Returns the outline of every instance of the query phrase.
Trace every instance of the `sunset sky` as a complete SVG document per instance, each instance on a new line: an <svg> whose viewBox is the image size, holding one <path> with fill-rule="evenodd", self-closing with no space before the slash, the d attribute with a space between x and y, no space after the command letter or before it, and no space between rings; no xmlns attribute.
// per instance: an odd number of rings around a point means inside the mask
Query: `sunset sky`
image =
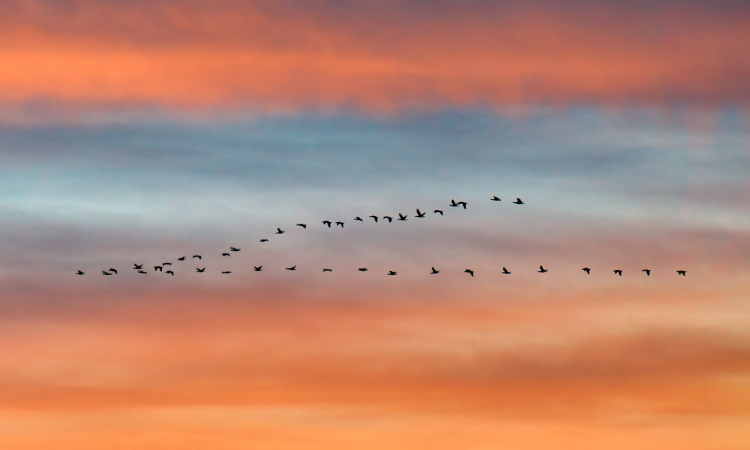
<svg viewBox="0 0 750 450"><path fill-rule="evenodd" d="M5 450L200 449L277 449L747 450L750 444L750 2L736 0L608 1L286 0L209 2L202 0L0 0L0 448ZM409 214L407 222L377 223L366 216ZM175 277L153 271L152 266L169 261ZM345 221L345 227L326 228L322 220ZM450 199L468 201L467 209L449 207ZM143 262L147 276L130 269ZM243 250L222 258L232 245Z"/></svg>

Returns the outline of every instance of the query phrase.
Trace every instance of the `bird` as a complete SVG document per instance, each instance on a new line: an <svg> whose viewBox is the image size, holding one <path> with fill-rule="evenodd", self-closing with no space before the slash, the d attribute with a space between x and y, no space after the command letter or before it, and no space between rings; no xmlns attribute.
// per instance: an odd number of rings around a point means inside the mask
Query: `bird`
<svg viewBox="0 0 750 450"><path fill-rule="evenodd" d="M426 217L425 216L425 213L421 213L419 209L418 208L416 209L417 215L413 217L422 218Z"/></svg>
<svg viewBox="0 0 750 450"><path fill-rule="evenodd" d="M590 271L591 269L587 267L585 267L581 269L586 272L586 273L590 275Z"/></svg>
<svg viewBox="0 0 750 450"><path fill-rule="evenodd" d="M195 259L193 258L198 258L200 261L202 258L202 256L200 255L193 255L192 258Z"/></svg>
<svg viewBox="0 0 750 450"><path fill-rule="evenodd" d="M378 220L378 216L372 215L368 217L375 219L374 220L376 224Z"/></svg>
<svg viewBox="0 0 750 450"><path fill-rule="evenodd" d="M467 206L467 202L463 201L459 202L457 202L458 205L462 205L464 210Z"/></svg>
<svg viewBox="0 0 750 450"><path fill-rule="evenodd" d="M102 275L112 275L112 273L107 272L103 270L102 271Z"/></svg>
<svg viewBox="0 0 750 450"><path fill-rule="evenodd" d="M230 247L230 251L233 252L237 252L241 251L241 248Z"/></svg>
<svg viewBox="0 0 750 450"><path fill-rule="evenodd" d="M164 273L169 274L173 276L174 276L174 272L170 270L169 270Z"/></svg>
<svg viewBox="0 0 750 450"><path fill-rule="evenodd" d="M511 274L510 270L509 272L504 266L503 268L503 272L501 273L506 274Z"/></svg>
<svg viewBox="0 0 750 450"><path fill-rule="evenodd" d="M361 217L357 216L352 220L363 222L363 218L362 220Z"/></svg>
<svg viewBox="0 0 750 450"><path fill-rule="evenodd" d="M622 270L614 270L612 271L620 276L622 276Z"/></svg>
<svg viewBox="0 0 750 450"><path fill-rule="evenodd" d="M259 271L257 272L261 271L263 266L254 266L254 271Z"/></svg>
<svg viewBox="0 0 750 450"><path fill-rule="evenodd" d="M118 273L116 269L112 268L110 268L109 271L115 273L113 274L117 274Z"/></svg>
<svg viewBox="0 0 750 450"><path fill-rule="evenodd" d="M222 256L227 256L231 257L231 254L229 253L222 253Z"/></svg>
<svg viewBox="0 0 750 450"><path fill-rule="evenodd" d="M524 204L524 203L520 198L516 198L518 199L514 202L511 203L522 205L520 204Z"/></svg>
<svg viewBox="0 0 750 450"><path fill-rule="evenodd" d="M451 199L451 202L449 206L454 207L460 206L454 201L456 200L452 199Z"/></svg>
<svg viewBox="0 0 750 450"><path fill-rule="evenodd" d="M540 265L540 271L539 269L538 273L544 273L548 272L548 269L544 269L543 266Z"/></svg>
<svg viewBox="0 0 750 450"><path fill-rule="evenodd" d="M393 220L391 216L383 216L383 218L388 220L389 223L392 223L392 219Z"/></svg>
<svg viewBox="0 0 750 450"><path fill-rule="evenodd" d="M334 223L338 226L340 225L343 229L344 227L344 222L342 222L338 221Z"/></svg>
<svg viewBox="0 0 750 450"><path fill-rule="evenodd" d="M302 223L299 223L295 225L298 226L299 226L305 229L306 229L307 225Z"/></svg>
<svg viewBox="0 0 750 450"><path fill-rule="evenodd" d="M651 270L649 269L642 269L642 272L645 272L647 276L651 276L650 275Z"/></svg>
<svg viewBox="0 0 750 450"><path fill-rule="evenodd" d="M332 272L332 269L328 268L325 268L324 267L323 272Z"/></svg>
<svg viewBox="0 0 750 450"><path fill-rule="evenodd" d="M431 267L432 271L431 270L430 274L437 274L440 272L433 267Z"/></svg>
<svg viewBox="0 0 750 450"><path fill-rule="evenodd" d="M686 276L686 271L684 270L678 270L676 271L678 275Z"/></svg>
<svg viewBox="0 0 750 450"><path fill-rule="evenodd" d="M274 234L282 234L286 232L284 231L279 228L277 228L277 232Z"/></svg>
<svg viewBox="0 0 750 450"><path fill-rule="evenodd" d="M400 213L398 213L399 217L397 220L404 221L408 220L406 219L408 218Z"/></svg>
<svg viewBox="0 0 750 450"><path fill-rule="evenodd" d="M233 272L229 271L222 271L221 274L230 274Z"/></svg>
<svg viewBox="0 0 750 450"><path fill-rule="evenodd" d="M261 242L269 242L269 240L264 238L259 241Z"/></svg>
<svg viewBox="0 0 750 450"><path fill-rule="evenodd" d="M186 260L186 256L181 256L183 257L179 257L178 260L179 261L184 261Z"/></svg>
<svg viewBox="0 0 750 450"><path fill-rule="evenodd" d="M323 224L329 226L327 227L331 228L332 222L327 220L322 221Z"/></svg>
<svg viewBox="0 0 750 450"><path fill-rule="evenodd" d="M162 264L162 266L171 265L173 264L170 262L166 262Z"/></svg>
<svg viewBox="0 0 750 450"><path fill-rule="evenodd" d="M496 201L501 201L501 199L496 196L494 196L489 200Z"/></svg>
<svg viewBox="0 0 750 450"><path fill-rule="evenodd" d="M369 270L366 268L359 268L358 271L365 272Z"/></svg>
<svg viewBox="0 0 750 450"><path fill-rule="evenodd" d="M142 270L138 270L137 273L142 274L147 274L147 272Z"/></svg>
<svg viewBox="0 0 750 450"><path fill-rule="evenodd" d="M158 271L156 270L163 272L163 267L161 266L153 266L154 270L154 271Z"/></svg>
<svg viewBox="0 0 750 450"><path fill-rule="evenodd" d="M288 270L292 271L296 270L296 265L289 268L286 268L286 270Z"/></svg>
<svg viewBox="0 0 750 450"><path fill-rule="evenodd" d="M205 266L204 268L200 269L202 268L196 268L196 272L199 273L204 273L206 269Z"/></svg>
<svg viewBox="0 0 750 450"><path fill-rule="evenodd" d="M142 269L143 265L144 264L140 264L140 265L134 263L134 265L133 269L136 270Z"/></svg>
<svg viewBox="0 0 750 450"><path fill-rule="evenodd" d="M444 215L442 210L434 210L434 213L439 213L441 216Z"/></svg>
<svg viewBox="0 0 750 450"><path fill-rule="evenodd" d="M392 275L397 275L397 272L393 271L389 271L387 275L394 276Z"/></svg>
<svg viewBox="0 0 750 450"><path fill-rule="evenodd" d="M81 271L82 270L77 270L76 276L77 275L85 275L85 272Z"/></svg>
<svg viewBox="0 0 750 450"><path fill-rule="evenodd" d="M470 269L466 269L464 272L465 273L469 273L473 278L474 276L474 271Z"/></svg>

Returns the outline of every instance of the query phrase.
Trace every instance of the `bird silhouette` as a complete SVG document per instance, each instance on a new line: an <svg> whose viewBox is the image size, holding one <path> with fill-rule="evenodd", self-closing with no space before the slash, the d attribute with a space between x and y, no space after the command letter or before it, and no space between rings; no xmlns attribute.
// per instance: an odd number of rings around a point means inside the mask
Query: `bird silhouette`
<svg viewBox="0 0 750 450"><path fill-rule="evenodd" d="M392 275L397 275L397 272L393 271L389 271L387 275L394 276Z"/></svg>
<svg viewBox="0 0 750 450"><path fill-rule="evenodd" d="M509 272L504 266L503 268L503 272L501 273L506 274L511 274L510 270Z"/></svg>
<svg viewBox="0 0 750 450"><path fill-rule="evenodd" d="M686 271L684 270L678 270L676 271L678 275L686 276Z"/></svg>
<svg viewBox="0 0 750 450"><path fill-rule="evenodd" d="M137 265L139 264L134 264L134 265L133 269L136 270L142 269L143 265L144 264Z"/></svg>
<svg viewBox="0 0 750 450"><path fill-rule="evenodd" d="M548 269L544 269L543 266L540 265L540 271L539 269L538 273L544 273L548 272Z"/></svg>
<svg viewBox="0 0 750 450"><path fill-rule="evenodd" d="M181 256L183 257L179 257L178 260L179 261L184 261L186 260L186 256Z"/></svg>
<svg viewBox="0 0 750 450"><path fill-rule="evenodd" d="M622 270L613 270L613 273L615 273L619 275L620 276L622 276Z"/></svg>
<svg viewBox="0 0 750 450"><path fill-rule="evenodd" d="M230 251L233 252L237 252L241 251L241 248L230 247Z"/></svg>
<svg viewBox="0 0 750 450"><path fill-rule="evenodd" d="M137 273L140 274L147 274L147 272L142 270L138 270Z"/></svg>
<svg viewBox="0 0 750 450"><path fill-rule="evenodd" d="M261 271L263 266L254 266L254 271L258 271L259 272Z"/></svg>
<svg viewBox="0 0 750 450"><path fill-rule="evenodd" d="M441 216L444 215L442 210L434 210L434 213L439 213Z"/></svg>
<svg viewBox="0 0 750 450"><path fill-rule="evenodd" d="M113 274L106 271L102 270L102 275L106 275L108 276Z"/></svg>
<svg viewBox="0 0 750 450"><path fill-rule="evenodd" d="M451 202L449 206L453 207L457 207L459 206L455 201L454 199L451 199Z"/></svg>
<svg viewBox="0 0 750 450"><path fill-rule="evenodd" d="M524 204L524 203L520 198L516 198L518 199L514 202L511 203L522 205L520 204Z"/></svg>
<svg viewBox="0 0 750 450"><path fill-rule="evenodd" d="M231 257L231 254L229 253L222 253L222 256L226 256Z"/></svg>
<svg viewBox="0 0 750 450"><path fill-rule="evenodd" d="M202 258L202 256L200 255L193 255L192 257L193 259L198 258L200 261Z"/></svg>
<svg viewBox="0 0 750 450"><path fill-rule="evenodd" d="M425 213L421 213L419 209L418 208L416 209L417 215L413 217L422 218L426 217L425 216Z"/></svg>
<svg viewBox="0 0 750 450"><path fill-rule="evenodd" d="M332 272L332 269L328 268L325 268L324 267L323 272Z"/></svg>
<svg viewBox="0 0 750 450"><path fill-rule="evenodd" d="M196 268L196 272L199 273L204 273L206 269L205 266L204 268L200 269L202 268Z"/></svg>
<svg viewBox="0 0 750 450"><path fill-rule="evenodd" d="M286 270L288 270L292 271L296 270L296 265L289 268L286 268Z"/></svg>
<svg viewBox="0 0 750 450"><path fill-rule="evenodd" d="M378 216L372 215L368 217L375 219L374 220L376 224L378 221Z"/></svg>
<svg viewBox="0 0 750 450"><path fill-rule="evenodd" d="M334 223L338 226L342 226L340 227L344 228L344 222L343 222L338 221Z"/></svg>
<svg viewBox="0 0 750 450"><path fill-rule="evenodd" d="M170 270L169 270L165 272L165 274L169 274L173 276L174 276L174 272Z"/></svg>
<svg viewBox="0 0 750 450"><path fill-rule="evenodd" d="M85 272L81 271L82 270L77 270L76 276L77 275L85 275Z"/></svg>
<svg viewBox="0 0 750 450"><path fill-rule="evenodd" d="M233 272L229 271L222 271L221 274L230 274Z"/></svg>
<svg viewBox="0 0 750 450"><path fill-rule="evenodd" d="M269 242L269 240L264 238L259 241L261 242Z"/></svg>
<svg viewBox="0 0 750 450"><path fill-rule="evenodd" d="M296 226L299 226L305 229L306 229L307 225L302 223L298 223L300 224L296 224Z"/></svg>
<svg viewBox="0 0 750 450"><path fill-rule="evenodd" d="M587 267L585 267L581 269L586 272L588 274L590 274L590 271L591 269Z"/></svg>
<svg viewBox="0 0 750 450"><path fill-rule="evenodd" d="M459 202L457 202L458 205L462 205L464 210L467 206L467 202L463 201Z"/></svg>
<svg viewBox="0 0 750 450"><path fill-rule="evenodd" d="M286 232L284 231L279 228L277 228L277 232L274 234L282 234Z"/></svg>
<svg viewBox="0 0 750 450"><path fill-rule="evenodd" d="M358 271L365 272L369 270L366 268L359 268Z"/></svg>
<svg viewBox="0 0 750 450"><path fill-rule="evenodd" d="M163 267L161 266L153 266L154 270L154 271L158 271L156 270L163 272Z"/></svg>
<svg viewBox="0 0 750 450"><path fill-rule="evenodd" d="M647 276L651 276L650 275L651 270L649 269L643 269L642 272L645 272Z"/></svg>
<svg viewBox="0 0 750 450"><path fill-rule="evenodd" d="M357 216L352 220L363 222L363 219L361 217Z"/></svg>
<svg viewBox="0 0 750 450"><path fill-rule="evenodd" d="M473 278L474 276L474 271L470 269L466 269L464 272L465 273L469 273Z"/></svg>
<svg viewBox="0 0 750 450"><path fill-rule="evenodd" d="M494 196L489 200L496 201L501 201L501 199L496 196Z"/></svg>
<svg viewBox="0 0 750 450"><path fill-rule="evenodd" d="M388 220L389 223L392 223L392 219L393 220L391 216L383 216L383 218Z"/></svg>
<svg viewBox="0 0 750 450"><path fill-rule="evenodd" d="M431 267L432 271L431 270L430 274L437 274L440 272L433 267Z"/></svg>
<svg viewBox="0 0 750 450"><path fill-rule="evenodd" d="M400 213L398 213L399 217L397 220L402 221L406 221L407 219L408 218Z"/></svg>
<svg viewBox="0 0 750 450"><path fill-rule="evenodd" d="M110 268L109 271L115 273L113 274L117 274L118 273L116 269L112 268Z"/></svg>
<svg viewBox="0 0 750 450"><path fill-rule="evenodd" d="M170 262L166 262L161 264L163 265L161 266L172 265L172 263Z"/></svg>
<svg viewBox="0 0 750 450"><path fill-rule="evenodd" d="M322 221L323 224L329 226L327 227L331 228L332 222L327 220Z"/></svg>

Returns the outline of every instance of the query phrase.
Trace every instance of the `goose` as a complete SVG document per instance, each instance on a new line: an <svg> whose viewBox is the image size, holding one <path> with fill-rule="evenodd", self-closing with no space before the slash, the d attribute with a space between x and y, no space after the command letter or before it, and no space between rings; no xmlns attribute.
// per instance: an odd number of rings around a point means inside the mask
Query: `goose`
<svg viewBox="0 0 750 450"><path fill-rule="evenodd" d="M393 220L391 216L383 216L383 218L388 220L389 223L392 223L392 219Z"/></svg>
<svg viewBox="0 0 750 450"><path fill-rule="evenodd" d="M332 272L332 269L328 268L325 268L324 267L323 272Z"/></svg>
<svg viewBox="0 0 750 450"><path fill-rule="evenodd" d="M286 268L286 270L288 270L292 271L296 270L296 265L289 268Z"/></svg>
<svg viewBox="0 0 750 450"><path fill-rule="evenodd" d="M585 267L581 269L586 272L586 273L590 275L590 271L591 269L587 267Z"/></svg>
<svg viewBox="0 0 750 450"><path fill-rule="evenodd" d="M679 275L686 276L686 271L684 270L678 270L675 272Z"/></svg>
<svg viewBox="0 0 750 450"><path fill-rule="evenodd" d="M457 202L458 205L462 205L464 210L467 206L467 202L463 201L459 202Z"/></svg>
<svg viewBox="0 0 750 450"><path fill-rule="evenodd" d="M505 268L507 267L503 267L503 272L501 273L506 274L510 274L512 273Z"/></svg>
<svg viewBox="0 0 750 450"><path fill-rule="evenodd" d="M434 210L434 213L439 213L441 216L444 215L443 211L441 210Z"/></svg>
<svg viewBox="0 0 750 450"><path fill-rule="evenodd" d="M517 198L515 202L513 202L511 203L522 205L520 204L524 204L524 203L520 198Z"/></svg>
<svg viewBox="0 0 750 450"><path fill-rule="evenodd" d="M430 274L437 274L440 272L433 267L431 267L432 271L431 270Z"/></svg>
<svg viewBox="0 0 750 450"><path fill-rule="evenodd" d="M327 220L322 221L323 224L329 226L327 227L331 228L332 222Z"/></svg>
<svg viewBox="0 0 750 450"><path fill-rule="evenodd" d="M106 275L108 276L113 274L106 271L102 270L102 275Z"/></svg>
<svg viewBox="0 0 750 450"><path fill-rule="evenodd" d="M161 266L153 266L154 270L154 271L158 271L156 270L163 272L163 267Z"/></svg>
<svg viewBox="0 0 750 450"><path fill-rule="evenodd" d="M397 220L402 221L406 221L407 219L408 218L400 213L398 213L399 217Z"/></svg>
<svg viewBox="0 0 750 450"><path fill-rule="evenodd" d="M376 224L378 220L378 216L372 215L368 217L375 219L374 220Z"/></svg>
<svg viewBox="0 0 750 450"><path fill-rule="evenodd" d="M277 232L274 234L280 234L278 235L285 233L285 231L284 231L279 228L277 228Z"/></svg>
<svg viewBox="0 0 750 450"><path fill-rule="evenodd" d="M161 266L172 265L172 263L170 262L166 262L161 264L163 265Z"/></svg>
<svg viewBox="0 0 750 450"><path fill-rule="evenodd" d="M174 272L170 270L169 270L165 272L165 274L169 274L173 276L174 276Z"/></svg>
<svg viewBox="0 0 750 450"><path fill-rule="evenodd" d="M544 269L543 266L540 265L540 271L539 269L538 273L544 273L548 272L548 269Z"/></svg>
<svg viewBox="0 0 750 450"><path fill-rule="evenodd" d="M650 275L651 270L649 269L642 269L642 272L645 272L647 276L651 276Z"/></svg>
<svg viewBox="0 0 750 450"><path fill-rule="evenodd" d="M140 274L147 274L147 272L142 270L138 270L137 273Z"/></svg>
<svg viewBox="0 0 750 450"><path fill-rule="evenodd" d="M424 218L426 213L421 213L419 209L418 208L416 209L417 215L414 217L420 218Z"/></svg>
<svg viewBox="0 0 750 450"><path fill-rule="evenodd" d="M363 219L361 217L357 216L352 220L363 222Z"/></svg>
<svg viewBox="0 0 750 450"><path fill-rule="evenodd" d="M241 251L241 248L231 247L230 246L230 251L233 252L237 252Z"/></svg>
<svg viewBox="0 0 750 450"><path fill-rule="evenodd" d="M230 274L233 272L229 271L222 271L221 274Z"/></svg>
<svg viewBox="0 0 750 450"><path fill-rule="evenodd" d="M77 270L76 276L77 275L85 275L85 272L81 271L82 270Z"/></svg>
<svg viewBox="0 0 750 450"><path fill-rule="evenodd" d="M110 268L109 271L115 273L113 274L117 274L118 273L116 269L112 268Z"/></svg>
<svg viewBox="0 0 750 450"><path fill-rule="evenodd" d="M619 275L620 276L622 276L622 270L613 270L613 273L615 273Z"/></svg>
<svg viewBox="0 0 750 450"><path fill-rule="evenodd" d="M494 196L489 200L494 201L501 201L501 199L496 196Z"/></svg>
<svg viewBox="0 0 750 450"><path fill-rule="evenodd" d="M226 256L231 257L231 254L229 253L222 253L222 256Z"/></svg>
<svg viewBox="0 0 750 450"><path fill-rule="evenodd" d="M338 221L334 223L338 226L340 225L343 229L344 227L344 222L342 222Z"/></svg>
<svg viewBox="0 0 750 450"><path fill-rule="evenodd" d="M202 256L200 255L193 255L192 257L193 259L198 258L200 261L202 258Z"/></svg>
<svg viewBox="0 0 750 450"><path fill-rule="evenodd" d="M133 269L136 270L142 269L143 265L144 264L137 265L139 264L134 264L134 265Z"/></svg>
<svg viewBox="0 0 750 450"><path fill-rule="evenodd" d="M366 268L359 268L358 271L365 272L369 270Z"/></svg>
<svg viewBox="0 0 750 450"><path fill-rule="evenodd" d="M261 242L269 242L269 240L264 238L259 241Z"/></svg>
<svg viewBox="0 0 750 450"><path fill-rule="evenodd" d="M206 269L205 266L204 268L200 269L202 268L196 268L196 272L199 273L204 273Z"/></svg>
<svg viewBox="0 0 750 450"><path fill-rule="evenodd" d="M474 271L470 269L466 269L464 272L465 273L469 273L473 278L474 276Z"/></svg>
<svg viewBox="0 0 750 450"><path fill-rule="evenodd" d="M306 229L307 225L308 224L299 223L295 225L298 226L299 226L305 229Z"/></svg>
<svg viewBox="0 0 750 450"><path fill-rule="evenodd" d="M397 275L397 272L393 271L389 271L387 275L391 276L396 275Z"/></svg>
<svg viewBox="0 0 750 450"><path fill-rule="evenodd" d="M186 260L186 256L181 256L183 257L179 257L178 260L179 261L184 261Z"/></svg>
<svg viewBox="0 0 750 450"><path fill-rule="evenodd" d="M258 271L259 272L261 271L263 266L254 266L254 271Z"/></svg>
<svg viewBox="0 0 750 450"><path fill-rule="evenodd" d="M459 206L455 201L454 199L451 199L451 202L449 206L453 207L457 207Z"/></svg>

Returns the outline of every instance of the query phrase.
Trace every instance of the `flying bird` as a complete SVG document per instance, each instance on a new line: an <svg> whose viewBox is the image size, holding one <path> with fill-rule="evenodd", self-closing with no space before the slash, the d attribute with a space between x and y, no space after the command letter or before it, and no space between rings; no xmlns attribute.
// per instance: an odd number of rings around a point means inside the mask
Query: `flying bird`
<svg viewBox="0 0 750 450"><path fill-rule="evenodd" d="M408 220L406 219L408 218L400 213L398 213L399 217L397 220L404 221Z"/></svg>
<svg viewBox="0 0 750 450"><path fill-rule="evenodd" d="M389 271L387 275L394 276L392 275L397 275L397 272L393 271Z"/></svg>
<svg viewBox="0 0 750 450"><path fill-rule="evenodd" d="M678 270L676 271L678 275L686 276L686 271L684 270Z"/></svg>
<svg viewBox="0 0 750 450"><path fill-rule="evenodd" d="M363 222L363 218L362 220L361 217L357 216L352 220Z"/></svg>
<svg viewBox="0 0 750 450"><path fill-rule="evenodd" d="M169 274L173 276L174 276L174 272L170 270L169 270L164 273Z"/></svg>
<svg viewBox="0 0 750 450"><path fill-rule="evenodd" d="M581 269L586 272L586 273L590 275L590 271L591 269L587 267L585 267Z"/></svg>
<svg viewBox="0 0 750 450"><path fill-rule="evenodd" d="M432 274L437 274L440 272L433 267L431 269L433 270L429 273Z"/></svg>
<svg viewBox="0 0 750 450"><path fill-rule="evenodd" d="M233 252L237 252L241 251L241 248L230 247L230 251Z"/></svg>
<svg viewBox="0 0 750 450"><path fill-rule="evenodd" d="M299 226L305 229L306 229L307 225L302 223L298 223L300 224L296 224L296 226Z"/></svg>
<svg viewBox="0 0 750 450"><path fill-rule="evenodd" d="M501 199L496 196L494 196L489 200L496 201L501 201Z"/></svg>
<svg viewBox="0 0 750 450"><path fill-rule="evenodd" d="M233 272L229 271L222 271L221 274L230 274Z"/></svg>
<svg viewBox="0 0 750 450"><path fill-rule="evenodd" d="M514 202L511 203L522 205L520 204L524 204L524 203L520 198L516 198L518 199Z"/></svg>
<svg viewBox="0 0 750 450"><path fill-rule="evenodd" d="M170 262L166 262L162 264L162 266L171 265L173 264Z"/></svg>
<svg viewBox="0 0 750 450"><path fill-rule="evenodd" d="M296 270L296 265L289 268L286 268L286 270L288 270L292 271Z"/></svg>
<svg viewBox="0 0 750 450"><path fill-rule="evenodd" d="M388 220L389 223L392 223L392 219L393 220L391 216L383 216L383 218Z"/></svg>
<svg viewBox="0 0 750 450"><path fill-rule="evenodd" d="M134 264L134 265L133 269L136 270L142 269L143 265L144 264L137 265L139 264Z"/></svg>
<svg viewBox="0 0 750 450"><path fill-rule="evenodd" d="M464 210L467 206L467 202L463 201L459 202L457 202L458 205L462 205Z"/></svg>
<svg viewBox="0 0 750 450"><path fill-rule="evenodd" d="M118 273L116 269L112 268L110 268L109 271L115 273L113 274L117 274Z"/></svg>
<svg viewBox="0 0 750 450"><path fill-rule="evenodd" d="M378 216L372 215L368 217L375 219L374 220L376 224L378 220Z"/></svg>
<svg viewBox="0 0 750 450"><path fill-rule="evenodd" d="M366 268L359 268L358 270L362 272L365 272L369 270Z"/></svg>
<svg viewBox="0 0 750 450"><path fill-rule="evenodd" d="M344 222L342 222L338 221L334 223L338 226L340 225L343 229L344 227Z"/></svg>
<svg viewBox="0 0 750 450"><path fill-rule="evenodd" d="M142 270L138 270L137 273L142 274L147 274L147 272Z"/></svg>
<svg viewBox="0 0 750 450"><path fill-rule="evenodd" d="M504 266L503 268L503 272L501 273L506 274L511 274L510 270L509 272Z"/></svg>
<svg viewBox="0 0 750 450"><path fill-rule="evenodd" d="M442 210L434 210L434 213L439 213L441 216L444 215Z"/></svg>
<svg viewBox="0 0 750 450"><path fill-rule="evenodd" d="M259 241L261 242L269 242L269 240L264 238Z"/></svg>
<svg viewBox="0 0 750 450"><path fill-rule="evenodd" d="M451 202L449 206L453 207L457 207L459 206L455 201L454 199L451 199Z"/></svg>
<svg viewBox="0 0 750 450"><path fill-rule="evenodd" d="M153 266L154 270L154 271L158 271L156 270L163 272L163 267L161 266Z"/></svg>
<svg viewBox="0 0 750 450"><path fill-rule="evenodd" d="M261 271L263 266L254 266L254 271L259 271L257 272Z"/></svg>
<svg viewBox="0 0 750 450"><path fill-rule="evenodd" d="M466 269L464 272L465 273L469 273L473 278L474 276L474 271L470 269Z"/></svg>
<svg viewBox="0 0 750 450"><path fill-rule="evenodd" d="M181 256L183 257L179 257L178 260L179 261L184 261L186 260L186 256Z"/></svg>
<svg viewBox="0 0 750 450"><path fill-rule="evenodd" d="M282 234L286 232L284 231L279 228L277 228L277 232L274 234Z"/></svg>
<svg viewBox="0 0 750 450"><path fill-rule="evenodd" d="M107 272L103 270L102 271L102 275L112 275L112 273Z"/></svg>
<svg viewBox="0 0 750 450"><path fill-rule="evenodd" d="M614 270L612 271L620 276L622 276L622 270Z"/></svg>
<svg viewBox="0 0 750 450"><path fill-rule="evenodd" d="M325 268L324 267L323 272L332 272L332 269L328 268Z"/></svg>
<svg viewBox="0 0 750 450"><path fill-rule="evenodd" d="M198 258L200 261L202 258L202 256L200 255L193 255L192 258L195 259L193 258Z"/></svg>
<svg viewBox="0 0 750 450"><path fill-rule="evenodd" d="M649 269L643 269L642 272L645 272L647 276L651 276L650 275L651 270Z"/></svg>
<svg viewBox="0 0 750 450"><path fill-rule="evenodd" d="M426 213L421 213L419 209L418 208L416 209L417 215L414 217L420 218L424 218Z"/></svg>
<svg viewBox="0 0 750 450"><path fill-rule="evenodd" d="M85 272L81 271L82 270L77 270L76 276L77 275L85 275Z"/></svg>
<svg viewBox="0 0 750 450"><path fill-rule="evenodd" d="M231 257L231 254L229 253L222 253L222 256L227 256Z"/></svg>
<svg viewBox="0 0 750 450"><path fill-rule="evenodd" d="M196 268L196 272L199 273L204 273L206 269L205 266L204 268L200 269L202 268Z"/></svg>
<svg viewBox="0 0 750 450"><path fill-rule="evenodd" d="M548 269L544 269L543 266L540 265L540 271L539 269L538 273L544 273L548 272Z"/></svg>
<svg viewBox="0 0 750 450"><path fill-rule="evenodd" d="M329 226L327 227L331 228L332 222L327 220L322 221L323 224Z"/></svg>

